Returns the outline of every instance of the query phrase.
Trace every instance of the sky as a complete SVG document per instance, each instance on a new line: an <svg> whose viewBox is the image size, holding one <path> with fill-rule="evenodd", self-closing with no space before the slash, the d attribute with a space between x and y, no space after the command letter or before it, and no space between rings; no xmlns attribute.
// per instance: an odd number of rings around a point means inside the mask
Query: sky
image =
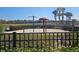
<svg viewBox="0 0 79 59"><path fill-rule="evenodd" d="M55 7L0 7L0 19L11 20L18 20L16 19L20 20L24 20L25 18L25 20L30 19L31 20L33 19L27 16L36 16L37 18L35 19L38 19L42 17L45 17L51 20L54 20L54 14L53 16L52 11L53 11L57 8ZM79 17L79 8L77 7L66 7L65 10L65 12L71 12L73 15L72 19L73 18L74 18L78 20L79 19L78 15Z"/></svg>

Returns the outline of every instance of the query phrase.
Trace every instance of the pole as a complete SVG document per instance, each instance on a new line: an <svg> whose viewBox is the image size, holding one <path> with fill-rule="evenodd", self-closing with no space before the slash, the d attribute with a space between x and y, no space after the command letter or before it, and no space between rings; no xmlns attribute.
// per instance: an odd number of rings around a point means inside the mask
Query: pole
<svg viewBox="0 0 79 59"><path fill-rule="evenodd" d="M33 33L34 31L34 15L33 17Z"/></svg>
<svg viewBox="0 0 79 59"><path fill-rule="evenodd" d="M43 21L43 34L44 32L44 19Z"/></svg>
<svg viewBox="0 0 79 59"><path fill-rule="evenodd" d="M74 20L72 20L72 30L74 33Z"/></svg>
<svg viewBox="0 0 79 59"><path fill-rule="evenodd" d="M33 18L33 33L34 31L34 21L36 17L37 16L28 16Z"/></svg>

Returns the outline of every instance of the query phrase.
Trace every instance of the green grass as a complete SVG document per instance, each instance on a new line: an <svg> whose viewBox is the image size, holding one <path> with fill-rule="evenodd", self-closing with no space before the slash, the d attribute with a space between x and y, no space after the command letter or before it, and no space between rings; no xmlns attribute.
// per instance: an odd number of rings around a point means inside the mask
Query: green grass
<svg viewBox="0 0 79 59"><path fill-rule="evenodd" d="M50 48L50 51L49 48L41 48L43 49L39 48L15 48L13 49L14 48L7 49L9 48L4 49L3 47L1 50L1 52L79 52L79 47L67 47L63 48L60 48L56 49Z"/></svg>

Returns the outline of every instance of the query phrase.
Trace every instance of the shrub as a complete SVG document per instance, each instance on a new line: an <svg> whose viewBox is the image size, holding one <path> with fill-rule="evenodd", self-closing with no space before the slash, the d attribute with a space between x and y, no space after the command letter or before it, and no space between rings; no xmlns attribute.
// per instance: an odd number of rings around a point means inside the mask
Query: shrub
<svg viewBox="0 0 79 59"><path fill-rule="evenodd" d="M16 26L9 26L10 30L17 30L30 28L33 26L31 25L18 25Z"/></svg>
<svg viewBox="0 0 79 59"><path fill-rule="evenodd" d="M33 28L33 25L17 25L15 26L9 26L10 30L15 30L28 29ZM34 28L43 28L45 26L41 25L34 25ZM54 26L50 25L46 25L46 28L54 28Z"/></svg>

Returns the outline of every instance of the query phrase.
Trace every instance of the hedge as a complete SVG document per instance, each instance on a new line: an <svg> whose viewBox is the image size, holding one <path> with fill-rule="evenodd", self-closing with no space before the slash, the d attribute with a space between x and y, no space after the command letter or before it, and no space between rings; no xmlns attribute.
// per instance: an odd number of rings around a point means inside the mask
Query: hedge
<svg viewBox="0 0 79 59"><path fill-rule="evenodd" d="M10 30L19 30L23 29L32 28L32 25L18 25L16 26L9 26Z"/></svg>

